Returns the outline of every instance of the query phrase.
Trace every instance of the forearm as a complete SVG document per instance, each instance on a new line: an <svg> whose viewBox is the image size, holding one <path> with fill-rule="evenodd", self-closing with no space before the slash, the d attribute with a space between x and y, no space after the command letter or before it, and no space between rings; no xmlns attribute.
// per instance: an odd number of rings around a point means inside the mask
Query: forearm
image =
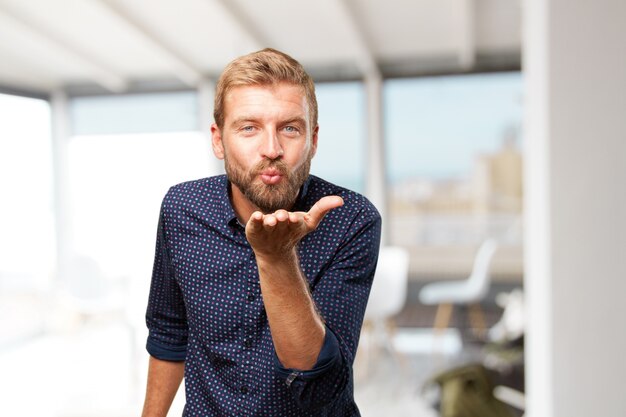
<svg viewBox="0 0 626 417"><path fill-rule="evenodd" d="M178 362L166 361L150 356L147 387L142 417L166 417L184 375L184 362Z"/></svg>
<svg viewBox="0 0 626 417"><path fill-rule="evenodd" d="M316 362L324 341L325 329L323 322L317 311L309 291L307 282L301 271L295 249L277 258L266 258L257 256L261 289L273 341L278 358L284 367L304 370L311 369Z"/></svg>

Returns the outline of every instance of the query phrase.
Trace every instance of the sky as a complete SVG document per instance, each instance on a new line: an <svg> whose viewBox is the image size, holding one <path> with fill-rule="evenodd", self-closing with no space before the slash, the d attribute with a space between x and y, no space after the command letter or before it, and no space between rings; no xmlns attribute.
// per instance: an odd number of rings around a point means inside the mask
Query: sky
<svg viewBox="0 0 626 417"><path fill-rule="evenodd" d="M429 77L415 79L386 80L383 95L383 115L386 159L388 168L387 176L391 182L417 177L436 179L462 177L470 172L475 154L485 152L492 152L500 147L504 133L511 129L520 129L522 118L522 77L519 72ZM361 83L320 84L317 89L320 130L318 152L312 166L312 172L362 191L365 167L366 121L365 93Z"/></svg>
<svg viewBox="0 0 626 417"><path fill-rule="evenodd" d="M479 74L475 75L435 77L395 80L388 81L384 94L384 118L389 174L392 181L410 177L445 178L462 176L471 169L472 159L477 152L492 151L500 147L503 135L509 128L520 129L522 120L522 80L519 72L511 73Z"/></svg>

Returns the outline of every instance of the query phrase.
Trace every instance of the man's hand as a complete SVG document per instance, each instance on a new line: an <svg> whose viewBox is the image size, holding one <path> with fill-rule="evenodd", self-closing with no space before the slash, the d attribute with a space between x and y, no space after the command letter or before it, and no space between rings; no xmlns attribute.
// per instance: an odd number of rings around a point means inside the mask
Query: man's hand
<svg viewBox="0 0 626 417"><path fill-rule="evenodd" d="M289 212L285 210L279 210L274 213L265 215L257 211L252 214L246 226L246 236L254 251L259 271L260 285L271 333L277 356L284 367L304 370L313 368L321 350L325 336L325 327L308 290L308 284L300 269L295 247L304 236L317 228L324 217L330 210L343 205L343 199L337 196L326 196L321 199L307 212Z"/></svg>
<svg viewBox="0 0 626 417"><path fill-rule="evenodd" d="M325 196L313 205L308 212L289 212L285 210L279 210L271 214L267 214L257 211L252 214L246 225L246 236L254 251L257 256L263 256L269 259L283 256L295 248L296 244L306 235L316 229L326 214L333 209L343 205L343 198L336 196Z"/></svg>

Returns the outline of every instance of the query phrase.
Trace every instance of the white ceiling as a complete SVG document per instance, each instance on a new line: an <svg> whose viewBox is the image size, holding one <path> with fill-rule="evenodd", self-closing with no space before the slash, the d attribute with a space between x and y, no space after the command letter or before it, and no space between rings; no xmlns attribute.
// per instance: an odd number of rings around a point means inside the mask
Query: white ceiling
<svg viewBox="0 0 626 417"><path fill-rule="evenodd" d="M302 62L316 79L336 79L357 78L369 73L391 76L417 75L427 73L519 68L521 21L520 0L170 0L0 0L0 87L43 94L59 88L121 92L136 89L141 85L195 87L201 78L217 76L228 61L242 54L268 46L283 50Z"/></svg>

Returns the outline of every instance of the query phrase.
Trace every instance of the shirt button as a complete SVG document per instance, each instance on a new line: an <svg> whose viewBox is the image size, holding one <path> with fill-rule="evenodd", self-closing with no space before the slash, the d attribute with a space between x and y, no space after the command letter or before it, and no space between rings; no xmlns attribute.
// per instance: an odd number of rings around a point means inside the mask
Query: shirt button
<svg viewBox="0 0 626 417"><path fill-rule="evenodd" d="M250 294L251 295L248 295L247 299L249 302L253 302L256 298L254 295Z"/></svg>
<svg viewBox="0 0 626 417"><path fill-rule="evenodd" d="M246 348L250 348L252 346L252 342L251 339L247 339L244 341L244 345Z"/></svg>
<svg viewBox="0 0 626 417"><path fill-rule="evenodd" d="M248 392L248 388L245 386L241 386L240 388L240 392L243 394L247 394Z"/></svg>

